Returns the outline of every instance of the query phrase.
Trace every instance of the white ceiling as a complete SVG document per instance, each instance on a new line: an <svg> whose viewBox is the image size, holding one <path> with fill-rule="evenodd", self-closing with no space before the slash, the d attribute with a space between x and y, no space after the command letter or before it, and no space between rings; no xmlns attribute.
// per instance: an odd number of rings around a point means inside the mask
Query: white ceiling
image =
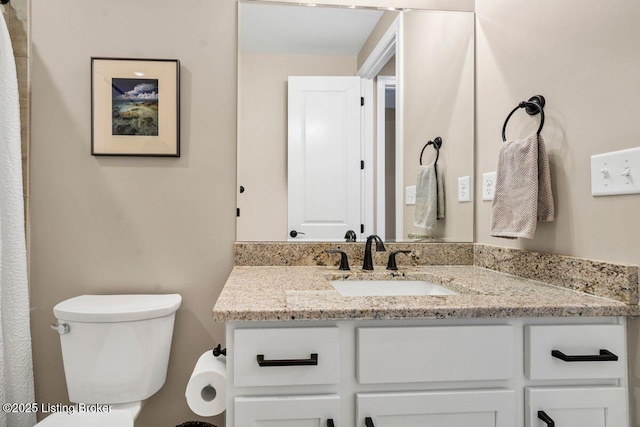
<svg viewBox="0 0 640 427"><path fill-rule="evenodd" d="M242 52L280 53L342 55L356 55L360 50L378 21L383 12L376 10L318 7L277 5L260 3L241 3L241 22L240 46Z"/></svg>

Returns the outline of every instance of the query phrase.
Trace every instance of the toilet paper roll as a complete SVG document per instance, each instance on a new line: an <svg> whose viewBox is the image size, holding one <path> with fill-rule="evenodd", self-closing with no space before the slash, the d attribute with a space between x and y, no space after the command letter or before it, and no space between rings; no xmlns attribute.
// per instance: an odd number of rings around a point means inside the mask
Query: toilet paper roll
<svg viewBox="0 0 640 427"><path fill-rule="evenodd" d="M224 356L214 357L211 349L201 355L197 362L187 385L185 395L189 408L196 414L200 416L212 416L220 414L225 410L226 404L226 360Z"/></svg>

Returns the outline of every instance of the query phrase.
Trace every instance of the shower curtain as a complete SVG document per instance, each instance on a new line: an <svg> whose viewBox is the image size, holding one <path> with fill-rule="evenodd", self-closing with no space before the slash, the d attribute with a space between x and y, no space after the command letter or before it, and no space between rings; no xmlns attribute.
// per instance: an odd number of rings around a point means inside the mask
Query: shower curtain
<svg viewBox="0 0 640 427"><path fill-rule="evenodd" d="M34 403L33 376L27 275L24 208L22 176L19 99L17 85L15 61L7 27L3 14L0 12L0 403ZM19 407L7 408L2 407L0 411L0 427L32 427L36 422L35 414L23 410Z"/></svg>

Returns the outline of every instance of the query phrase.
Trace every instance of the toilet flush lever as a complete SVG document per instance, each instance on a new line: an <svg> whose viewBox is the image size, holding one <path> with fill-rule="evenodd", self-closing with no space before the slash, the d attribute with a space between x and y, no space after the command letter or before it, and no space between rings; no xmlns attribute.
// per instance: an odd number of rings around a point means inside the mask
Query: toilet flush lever
<svg viewBox="0 0 640 427"><path fill-rule="evenodd" d="M51 329L55 330L60 334L58 335L63 335L68 333L70 332L70 328L68 324L64 323L60 324L53 324L49 325Z"/></svg>

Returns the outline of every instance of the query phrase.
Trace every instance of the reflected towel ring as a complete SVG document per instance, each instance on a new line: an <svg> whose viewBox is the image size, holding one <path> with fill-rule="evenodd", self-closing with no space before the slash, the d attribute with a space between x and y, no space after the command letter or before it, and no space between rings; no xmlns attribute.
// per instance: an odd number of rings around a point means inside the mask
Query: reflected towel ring
<svg viewBox="0 0 640 427"><path fill-rule="evenodd" d="M502 133L502 137L503 141L506 141L505 133L507 124L512 115L520 108L525 108L527 114L532 115L536 115L540 112L541 118L540 126L537 131L537 135L539 135L544 125L545 117L543 108L545 105L545 100L544 96L540 95L532 96L527 102L523 101L519 103L519 105L512 110L507 117L503 126Z"/></svg>
<svg viewBox="0 0 640 427"><path fill-rule="evenodd" d="M421 151L420 155L420 159L419 160L421 166L422 164L422 157L425 150L427 146L432 145L433 145L436 150L437 153L436 158L434 163L437 164L439 157L439 150L442 145L442 139L441 137L437 137L432 141L428 141L424 146Z"/></svg>

